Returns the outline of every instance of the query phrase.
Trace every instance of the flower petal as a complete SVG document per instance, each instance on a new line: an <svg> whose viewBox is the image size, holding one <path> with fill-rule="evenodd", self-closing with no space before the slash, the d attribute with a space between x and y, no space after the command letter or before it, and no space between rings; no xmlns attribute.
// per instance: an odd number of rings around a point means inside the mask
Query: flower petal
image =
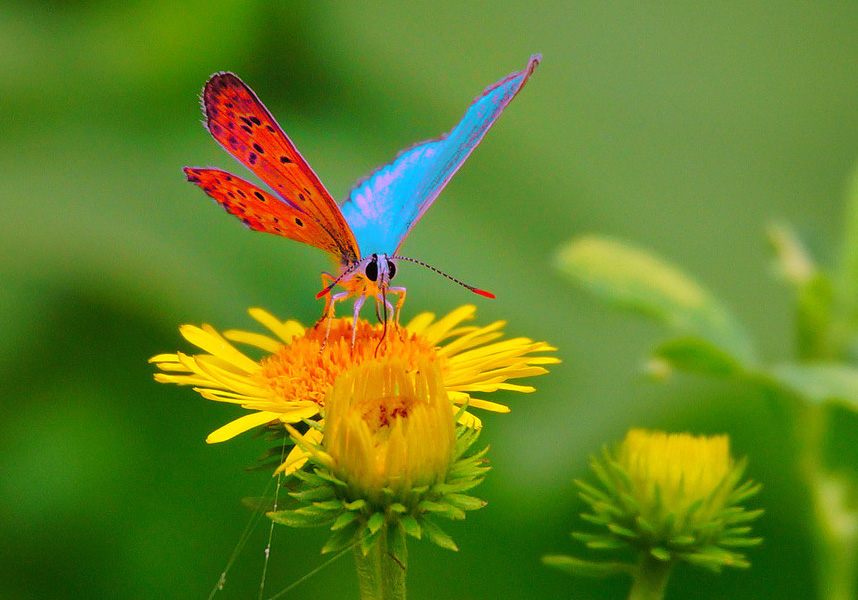
<svg viewBox="0 0 858 600"><path fill-rule="evenodd" d="M260 425L273 421L278 420L280 415L278 413L263 411L243 416L221 427L213 432L206 438L206 442L211 444L218 443L228 440L242 433Z"/></svg>
<svg viewBox="0 0 858 600"><path fill-rule="evenodd" d="M295 337L307 331L301 324L293 320L282 322L277 318L263 309L259 308L250 308L248 311L250 316L266 327L274 333L286 344L291 343Z"/></svg>
<svg viewBox="0 0 858 600"><path fill-rule="evenodd" d="M186 340L204 350L236 366L249 373L259 370L258 364L240 352L212 328L205 325L201 328L190 325L185 325L180 328L180 332Z"/></svg>

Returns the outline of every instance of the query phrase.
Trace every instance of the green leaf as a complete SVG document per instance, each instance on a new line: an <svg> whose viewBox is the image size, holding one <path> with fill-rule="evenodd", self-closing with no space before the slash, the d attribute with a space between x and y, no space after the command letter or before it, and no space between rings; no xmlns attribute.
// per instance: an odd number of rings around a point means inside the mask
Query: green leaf
<svg viewBox="0 0 858 600"><path fill-rule="evenodd" d="M654 357L665 362L676 370L717 377L729 377L743 373L743 367L735 358L708 340L697 337L683 337L664 342L654 350Z"/></svg>
<svg viewBox="0 0 858 600"><path fill-rule="evenodd" d="M581 560L571 556L559 555L547 555L542 557L542 563L548 566L559 569L571 575L602 578L619 574L633 574L635 567L632 565L614 562L598 562Z"/></svg>
<svg viewBox="0 0 858 600"><path fill-rule="evenodd" d="M609 303L647 315L678 333L703 337L726 353L735 355L740 363L747 365L755 361L755 352L747 334L724 307L697 283L670 264L643 250L606 238L592 236L577 239L559 250L556 261L560 270L585 289Z"/></svg>
<svg viewBox="0 0 858 600"><path fill-rule="evenodd" d="M795 391L811 403L818 404L830 401L843 403L853 411L858 411L858 369L839 364L781 364L772 368L771 373L775 380L781 384Z"/></svg>

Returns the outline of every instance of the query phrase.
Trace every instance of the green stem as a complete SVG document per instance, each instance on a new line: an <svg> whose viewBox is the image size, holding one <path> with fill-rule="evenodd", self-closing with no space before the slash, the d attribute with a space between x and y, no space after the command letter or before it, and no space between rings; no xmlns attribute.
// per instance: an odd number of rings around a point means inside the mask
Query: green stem
<svg viewBox="0 0 858 600"><path fill-rule="evenodd" d="M818 597L822 600L853 600L858 590L858 512L852 500L855 493L854 482L845 477L839 477L824 467L822 458L823 446L828 427L828 419L823 407L813 406L807 408L803 421L803 470L810 491L816 528Z"/></svg>
<svg viewBox="0 0 858 600"><path fill-rule="evenodd" d="M361 600L406 600L406 587L405 583L406 569L405 556L395 558L389 551L387 545L387 533L386 528L377 537L376 542L365 556L359 543L355 548L354 553Z"/></svg>
<svg viewBox="0 0 858 600"><path fill-rule="evenodd" d="M858 586L856 579L858 572L858 515L847 499L850 494L849 483L822 471L814 474L810 482L814 503L818 540L818 574L819 598L825 600L854 600Z"/></svg>
<svg viewBox="0 0 858 600"><path fill-rule="evenodd" d="M632 587L627 600L662 600L673 562L659 560L646 553L642 557L634 576Z"/></svg>

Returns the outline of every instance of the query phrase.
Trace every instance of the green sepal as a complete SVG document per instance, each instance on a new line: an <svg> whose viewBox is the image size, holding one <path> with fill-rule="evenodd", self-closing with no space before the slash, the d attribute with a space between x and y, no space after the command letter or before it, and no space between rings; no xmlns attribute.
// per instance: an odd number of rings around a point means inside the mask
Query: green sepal
<svg viewBox="0 0 858 600"><path fill-rule="evenodd" d="M598 540L589 541L586 545L591 548L602 550L613 550L628 547L628 543L622 540L615 538L605 536Z"/></svg>
<svg viewBox="0 0 858 600"><path fill-rule="evenodd" d="M331 482L327 479L322 477L316 472L310 472L302 470L298 470L292 474L294 477L306 483L308 487L317 487L328 486Z"/></svg>
<svg viewBox="0 0 858 600"><path fill-rule="evenodd" d="M346 511L339 514L331 527L331 530L339 530L347 526L353 522L360 517L360 513L351 511Z"/></svg>
<svg viewBox="0 0 858 600"><path fill-rule="evenodd" d="M365 526L361 535L360 549L363 555L366 556L372 548L377 542L382 529L380 529L374 532L370 532Z"/></svg>
<svg viewBox="0 0 858 600"><path fill-rule="evenodd" d="M352 511L357 511L362 509L367 506L366 500L362 499L358 499L351 502L343 503L343 505L347 510Z"/></svg>
<svg viewBox="0 0 858 600"><path fill-rule="evenodd" d="M318 477L330 483L332 483L339 487L343 488L347 487L347 484L329 472L325 470L317 469L314 474Z"/></svg>
<svg viewBox="0 0 858 600"><path fill-rule="evenodd" d="M319 502L313 502L312 506L319 510L324 511L338 511L344 509L344 501L337 499L328 500Z"/></svg>
<svg viewBox="0 0 858 600"><path fill-rule="evenodd" d="M683 560L701 567L706 568L714 572L720 572L724 566L729 566L739 568L748 568L750 564L743 555L712 547L698 553L690 553L682 556Z"/></svg>
<svg viewBox="0 0 858 600"><path fill-rule="evenodd" d="M419 522L413 516L405 514L401 517L399 521L405 533L417 539L421 539L422 535L422 528Z"/></svg>
<svg viewBox="0 0 858 600"><path fill-rule="evenodd" d="M763 541L763 538L751 538L743 537L731 538L719 538L718 544L722 546L735 547L752 547L760 545Z"/></svg>
<svg viewBox="0 0 858 600"><path fill-rule="evenodd" d="M430 541L443 548L455 551L458 551L458 548L450 536L435 524L428 520L423 520L422 524L423 530Z"/></svg>
<svg viewBox="0 0 858 600"><path fill-rule="evenodd" d="M765 513L765 509L758 509L749 511L744 510L732 516L728 519L724 519L724 522L728 524L736 524L750 522L756 519Z"/></svg>
<svg viewBox="0 0 858 600"><path fill-rule="evenodd" d="M351 545L356 541L358 534L364 526L359 520L355 520L342 528L334 532L326 541L321 551L322 554L338 551Z"/></svg>
<svg viewBox="0 0 858 600"><path fill-rule="evenodd" d="M666 562L670 561L672 557L672 553L664 548L656 546L650 549L649 554L655 558L661 561Z"/></svg>
<svg viewBox="0 0 858 600"><path fill-rule="evenodd" d="M444 496L444 501L455 507L465 511L471 511L481 509L486 505L486 501L476 497L462 494L451 493Z"/></svg>
<svg viewBox="0 0 858 600"><path fill-rule="evenodd" d="M306 527L326 525L334 521L337 513L333 511L315 510L311 507L303 507L298 509L270 512L266 515L276 523L286 525L293 527Z"/></svg>
<svg viewBox="0 0 858 600"><path fill-rule="evenodd" d="M636 568L632 565L615 562L598 562L582 560L571 556L561 555L546 555L541 558L542 563L546 565L563 571L571 575L588 577L603 578L620 574L632 574Z"/></svg>
<svg viewBox="0 0 858 600"><path fill-rule="evenodd" d="M418 505L418 509L451 519L457 520L464 519L465 515L464 511L448 504L434 502L427 500L423 500Z"/></svg>
<svg viewBox="0 0 858 600"><path fill-rule="evenodd" d="M580 480L574 480L575 485L579 487L579 496L590 504L594 504L597 501L606 502L610 502L610 498L600 490L595 487Z"/></svg>
<svg viewBox="0 0 858 600"><path fill-rule="evenodd" d="M385 525L386 518L384 514L379 512L375 512L377 513L373 513L367 521L366 527L372 535L376 533Z"/></svg>
<svg viewBox="0 0 858 600"><path fill-rule="evenodd" d="M628 547L628 542L608 535L600 534L588 534L580 532L571 532L572 537L584 543L589 547L599 549L614 549Z"/></svg>
<svg viewBox="0 0 858 600"><path fill-rule="evenodd" d="M653 536L655 533L655 529L651 523L645 518L641 515L637 515L635 519L635 523L640 531L648 536Z"/></svg>
<svg viewBox="0 0 858 600"><path fill-rule="evenodd" d="M395 514L404 514L409 510L402 504L397 502L393 502L388 507L388 511Z"/></svg>
<svg viewBox="0 0 858 600"><path fill-rule="evenodd" d="M307 503L330 500L335 497L335 489L329 485L316 487L304 488L297 491L291 492L288 495L295 499Z"/></svg>
<svg viewBox="0 0 858 600"><path fill-rule="evenodd" d="M467 491L476 487L483 481L483 477L481 476L477 478L465 477L455 479L451 478L448 482L436 484L433 488L433 491L441 495L445 495L449 493L455 493Z"/></svg>
<svg viewBox="0 0 858 600"><path fill-rule="evenodd" d="M619 525L615 523L608 523L607 527L611 532L624 538L633 539L637 537L637 533Z"/></svg>
<svg viewBox="0 0 858 600"><path fill-rule="evenodd" d="M677 535L669 538L669 544L672 546L677 546L681 547L686 546L691 546L697 544L698 542L697 538L693 536L687 535Z"/></svg>

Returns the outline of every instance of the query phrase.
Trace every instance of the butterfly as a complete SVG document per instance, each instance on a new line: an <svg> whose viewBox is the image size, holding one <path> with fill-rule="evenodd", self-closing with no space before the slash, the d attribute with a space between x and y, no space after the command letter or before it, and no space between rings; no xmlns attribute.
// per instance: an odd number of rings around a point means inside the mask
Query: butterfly
<svg viewBox="0 0 858 600"><path fill-rule="evenodd" d="M339 264L338 276L322 273L323 287L316 298L326 298L324 316L333 317L335 303L354 298L354 321L367 298L375 298L377 312L387 321L388 308L396 321L404 300L406 288L389 286L396 273L396 260L405 260L423 265L480 295L494 298L493 294L468 285L418 260L397 255L401 243L512 99L520 91L541 60L541 55L532 55L525 69L510 75L491 86L474 100L457 126L442 138L420 143L400 153L396 159L353 188L343 206L339 206L254 92L233 73L215 73L204 86L202 99L208 130L219 144L254 173L271 191L266 190L234 175L217 169L184 167L186 177L252 230L272 233L319 248L330 254ZM399 296L395 309L386 297L388 293ZM337 284L345 290L334 293Z"/></svg>

